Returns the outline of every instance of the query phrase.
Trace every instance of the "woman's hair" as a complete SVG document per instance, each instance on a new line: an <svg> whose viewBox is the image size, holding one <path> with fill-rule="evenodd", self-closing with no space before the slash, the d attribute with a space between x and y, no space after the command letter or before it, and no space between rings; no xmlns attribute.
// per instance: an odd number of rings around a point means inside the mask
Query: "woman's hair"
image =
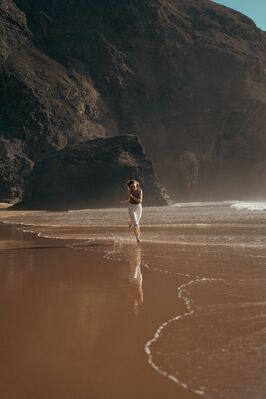
<svg viewBox="0 0 266 399"><path fill-rule="evenodd" d="M136 183L138 187L140 187L140 183L136 180L130 180L127 182L127 186L129 187L133 184Z"/></svg>

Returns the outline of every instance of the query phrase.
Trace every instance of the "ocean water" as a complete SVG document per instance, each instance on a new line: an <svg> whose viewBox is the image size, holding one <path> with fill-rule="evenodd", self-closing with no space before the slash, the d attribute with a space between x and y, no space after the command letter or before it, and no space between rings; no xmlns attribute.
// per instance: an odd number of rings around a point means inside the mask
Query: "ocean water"
<svg viewBox="0 0 266 399"><path fill-rule="evenodd" d="M142 282L142 270L147 269L152 273L165 274L176 281L176 301L183 304L184 310L163 321L148 339L144 347L147 361L154 370L173 382L206 398L215 399L265 399L266 393L266 202L253 202L228 201L220 202L176 204L168 207L143 207L141 246L137 246L134 238L127 228L128 213L126 208L36 213L15 216L5 221L21 224L20 228L44 236L70 240L69 246L87 251L101 251L104 257L119 261L130 260L132 267L131 279L135 281L140 294L135 306L137 310L143 301Z"/></svg>

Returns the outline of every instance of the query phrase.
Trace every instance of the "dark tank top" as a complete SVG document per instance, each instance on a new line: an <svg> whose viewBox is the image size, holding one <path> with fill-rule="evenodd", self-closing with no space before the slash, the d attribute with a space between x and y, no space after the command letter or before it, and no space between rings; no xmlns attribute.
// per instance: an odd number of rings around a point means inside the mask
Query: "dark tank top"
<svg viewBox="0 0 266 399"><path fill-rule="evenodd" d="M141 195L141 189L138 188L136 191L129 193L137 199L140 199ZM133 204L139 204L139 202L135 201L130 196L130 203Z"/></svg>

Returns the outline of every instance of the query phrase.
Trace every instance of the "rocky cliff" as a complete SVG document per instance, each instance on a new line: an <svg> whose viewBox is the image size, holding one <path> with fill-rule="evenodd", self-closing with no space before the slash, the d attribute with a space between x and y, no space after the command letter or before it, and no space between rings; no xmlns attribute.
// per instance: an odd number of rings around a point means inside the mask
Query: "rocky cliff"
<svg viewBox="0 0 266 399"><path fill-rule="evenodd" d="M82 141L119 134L137 134L154 163L159 178L175 199L210 199L228 197L248 198L266 195L265 168L264 156L266 147L265 127L266 117L266 36L248 17L207 0L49 0L0 0L0 40L0 135L6 140L19 140L24 149L26 157L33 161L44 159L53 151Z"/></svg>
<svg viewBox="0 0 266 399"><path fill-rule="evenodd" d="M15 139L8 140L0 138L0 196L1 200L9 200L13 198L20 198L24 197L25 201L30 196L31 176L33 170L34 164L25 154L24 147L22 141Z"/></svg>
<svg viewBox="0 0 266 399"><path fill-rule="evenodd" d="M105 139L101 138L73 145L55 153L46 159L37 163L34 170L32 181L32 191L30 207L48 207L70 207L75 208L120 206L120 200L125 199L127 195L126 180L131 179L137 179L145 189L144 200L144 205L166 205L169 199L166 193L157 182L151 161L147 158L138 139L134 136L128 135Z"/></svg>

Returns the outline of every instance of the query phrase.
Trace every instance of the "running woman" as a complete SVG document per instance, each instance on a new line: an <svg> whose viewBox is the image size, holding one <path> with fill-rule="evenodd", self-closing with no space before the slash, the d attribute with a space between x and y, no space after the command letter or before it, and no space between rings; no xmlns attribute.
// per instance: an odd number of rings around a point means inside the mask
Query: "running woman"
<svg viewBox="0 0 266 399"><path fill-rule="evenodd" d="M140 187L140 185L138 181L134 180L130 180L127 182L128 192L128 198L125 200L120 201L121 204L126 203L128 203L128 209L130 218L129 223L129 231L131 228L133 224L134 227L134 231L136 238L137 242L140 243L140 228L139 224L142 213L142 207L143 191Z"/></svg>

